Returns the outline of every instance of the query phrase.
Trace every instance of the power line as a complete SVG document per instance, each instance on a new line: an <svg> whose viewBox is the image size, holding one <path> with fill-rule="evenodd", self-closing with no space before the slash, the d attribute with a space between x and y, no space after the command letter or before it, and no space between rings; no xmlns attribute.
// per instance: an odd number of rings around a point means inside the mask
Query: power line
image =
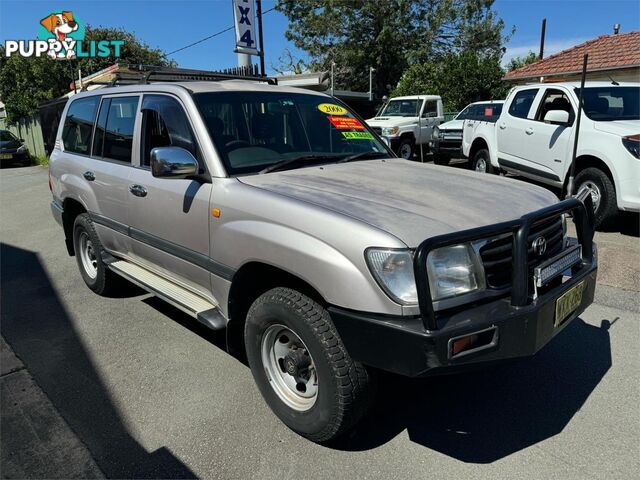
<svg viewBox="0 0 640 480"><path fill-rule="evenodd" d="M167 56L170 56L176 53L206 41L210 39L220 35L234 29L234 25L208 36L194 42L185 46L175 50L168 53L167 52ZM277 7L273 7L264 11L263 14L264 15L274 10Z"/></svg>

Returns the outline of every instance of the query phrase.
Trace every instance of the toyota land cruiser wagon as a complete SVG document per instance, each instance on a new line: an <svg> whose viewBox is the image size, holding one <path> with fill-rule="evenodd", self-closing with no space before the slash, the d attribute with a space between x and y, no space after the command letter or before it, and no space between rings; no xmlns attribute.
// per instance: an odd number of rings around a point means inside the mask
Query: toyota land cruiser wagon
<svg viewBox="0 0 640 480"><path fill-rule="evenodd" d="M246 358L261 394L276 415L294 431L321 443L345 432L362 417L371 398L371 377L379 369L410 376L451 373L508 359L534 355L593 301L597 267L589 196L560 201L545 189L504 178L397 159L366 123L341 102L325 94L256 81L226 80L170 82L110 87L77 94L66 105L50 162L51 209L62 229L69 254L76 257L81 276L88 287L100 295L133 282L184 311L212 329L225 329L229 351ZM579 238L567 236L566 221L575 221Z"/></svg>

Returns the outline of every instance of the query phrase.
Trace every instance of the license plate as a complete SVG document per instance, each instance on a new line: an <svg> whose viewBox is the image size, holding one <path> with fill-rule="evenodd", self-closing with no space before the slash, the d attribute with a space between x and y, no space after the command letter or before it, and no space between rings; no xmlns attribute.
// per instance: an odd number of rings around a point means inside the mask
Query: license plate
<svg viewBox="0 0 640 480"><path fill-rule="evenodd" d="M10 159L12 158L12 154L0 154L0 159Z"/></svg>
<svg viewBox="0 0 640 480"><path fill-rule="evenodd" d="M570 289L557 299L555 309L555 319L554 326L559 327L579 306L581 304L584 287L584 282L581 282Z"/></svg>

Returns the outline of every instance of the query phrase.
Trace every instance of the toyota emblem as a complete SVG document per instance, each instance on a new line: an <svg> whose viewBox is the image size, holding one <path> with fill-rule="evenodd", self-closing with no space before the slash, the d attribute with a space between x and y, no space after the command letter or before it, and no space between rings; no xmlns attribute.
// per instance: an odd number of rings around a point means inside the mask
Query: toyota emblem
<svg viewBox="0 0 640 480"><path fill-rule="evenodd" d="M540 236L535 239L532 243L533 252L538 256L542 256L546 251L547 246L546 239L542 236Z"/></svg>

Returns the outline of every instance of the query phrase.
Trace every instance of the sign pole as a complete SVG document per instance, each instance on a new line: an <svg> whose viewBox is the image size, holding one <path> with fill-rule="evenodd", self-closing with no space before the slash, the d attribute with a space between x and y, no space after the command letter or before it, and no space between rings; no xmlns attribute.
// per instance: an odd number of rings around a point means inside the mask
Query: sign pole
<svg viewBox="0 0 640 480"><path fill-rule="evenodd" d="M266 77L265 68L265 60L264 56L265 54L264 49L263 32L262 13L262 9L261 0L256 0L256 8L258 27L258 31L260 48L260 52L259 56L260 60L260 66L261 76Z"/></svg>

